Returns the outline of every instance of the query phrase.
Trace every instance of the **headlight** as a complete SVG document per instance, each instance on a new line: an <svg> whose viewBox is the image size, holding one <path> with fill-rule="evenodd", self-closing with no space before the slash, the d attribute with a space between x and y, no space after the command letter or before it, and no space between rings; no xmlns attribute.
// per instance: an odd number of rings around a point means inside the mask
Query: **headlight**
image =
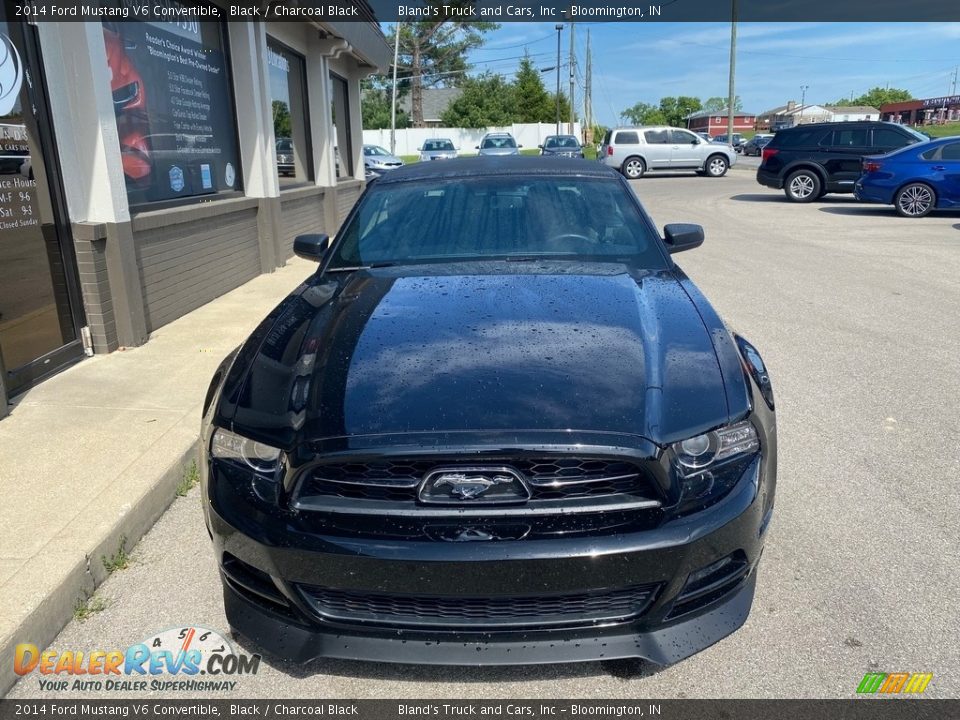
<svg viewBox="0 0 960 720"><path fill-rule="evenodd" d="M214 434L211 444L211 457L230 460L245 465L256 472L268 475L274 475L281 465L281 450L267 445L238 435L222 428L218 428Z"/></svg>
<svg viewBox="0 0 960 720"><path fill-rule="evenodd" d="M677 462L681 469L681 474L688 475L735 456L751 453L759 449L759 441L755 428L748 420L711 432L693 437L674 444L673 448Z"/></svg>
<svg viewBox="0 0 960 720"><path fill-rule="evenodd" d="M673 462L681 483L681 498L677 510L678 515L700 510L717 501L729 492L738 481L760 447L759 437L755 428L748 420L721 428L674 443L671 447Z"/></svg>

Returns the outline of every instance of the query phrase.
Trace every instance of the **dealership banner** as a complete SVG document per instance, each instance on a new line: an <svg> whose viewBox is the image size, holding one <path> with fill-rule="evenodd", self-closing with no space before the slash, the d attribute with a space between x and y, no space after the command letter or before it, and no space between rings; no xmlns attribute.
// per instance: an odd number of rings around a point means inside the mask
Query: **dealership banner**
<svg viewBox="0 0 960 720"><path fill-rule="evenodd" d="M565 0L278 0L271 2L240 0L177 2L170 0L126 0L114 3L101 3L78 0L15 0L15 15L39 22L96 20L189 22L202 20L337 21L387 22L439 18L504 22L563 21L614 22L620 21L649 22L729 21L735 15L738 20L762 22L877 22L890 21L911 22L960 21L960 3L955 0L846 0L806 0L802 2L773 2L761 0L583 0L576 2Z"/></svg>
<svg viewBox="0 0 960 720"><path fill-rule="evenodd" d="M124 172L129 200L134 204L238 190L240 170L232 95L222 29L220 23L149 21L116 22L104 20L103 33Z"/></svg>
<svg viewBox="0 0 960 720"><path fill-rule="evenodd" d="M578 700L548 701L523 699L511 700L254 700L174 701L145 698L137 701L98 701L0 700L0 719L29 717L40 718L106 717L163 718L216 718L271 717L305 720L309 718L360 718L364 720L402 720L408 718L433 718L437 720L463 720L467 718L496 718L504 720L586 720L636 718L663 720L874 720L954 720L960 716L960 700L915 700L905 701L873 699L841 700Z"/></svg>

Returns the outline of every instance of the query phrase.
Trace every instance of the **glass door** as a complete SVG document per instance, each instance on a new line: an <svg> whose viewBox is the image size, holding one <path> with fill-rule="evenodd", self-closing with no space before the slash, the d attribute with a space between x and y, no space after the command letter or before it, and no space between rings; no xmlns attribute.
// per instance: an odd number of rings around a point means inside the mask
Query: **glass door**
<svg viewBox="0 0 960 720"><path fill-rule="evenodd" d="M0 15L0 356L8 394L14 394L84 355L79 333L83 320L75 262L60 179L34 27L12 20L12 3L4 1Z"/></svg>

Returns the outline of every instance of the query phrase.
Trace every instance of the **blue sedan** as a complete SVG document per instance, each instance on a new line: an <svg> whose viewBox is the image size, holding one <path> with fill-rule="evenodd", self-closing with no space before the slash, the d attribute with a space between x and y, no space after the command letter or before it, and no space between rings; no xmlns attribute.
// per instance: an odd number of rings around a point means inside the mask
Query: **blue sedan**
<svg viewBox="0 0 960 720"><path fill-rule="evenodd" d="M862 167L862 173L854 188L855 197L861 201L893 205L900 216L907 217L923 217L935 209L960 208L960 137L955 136L909 146L885 155L864 157Z"/></svg>

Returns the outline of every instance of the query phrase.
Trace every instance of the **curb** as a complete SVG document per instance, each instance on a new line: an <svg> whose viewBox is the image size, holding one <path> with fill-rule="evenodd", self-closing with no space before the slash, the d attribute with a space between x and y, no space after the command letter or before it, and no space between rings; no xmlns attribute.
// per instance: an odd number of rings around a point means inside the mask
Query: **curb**
<svg viewBox="0 0 960 720"><path fill-rule="evenodd" d="M0 666L0 697L4 696L20 678L13 670L12 660L16 644L29 641L45 649L73 617L76 604L92 597L96 589L110 574L104 566L103 558L111 556L123 545L124 550L130 551L151 528L177 498L176 489L191 463L199 460L199 439L195 439L186 450L180 452L161 474L136 496L128 497L110 524L85 543L85 557L68 568L52 588L43 589L44 595L38 598L25 598L26 602L35 601L34 607L8 632L0 645L0 658L5 659ZM113 489L124 484L125 476L121 475L114 480ZM134 471L142 466L136 464Z"/></svg>

